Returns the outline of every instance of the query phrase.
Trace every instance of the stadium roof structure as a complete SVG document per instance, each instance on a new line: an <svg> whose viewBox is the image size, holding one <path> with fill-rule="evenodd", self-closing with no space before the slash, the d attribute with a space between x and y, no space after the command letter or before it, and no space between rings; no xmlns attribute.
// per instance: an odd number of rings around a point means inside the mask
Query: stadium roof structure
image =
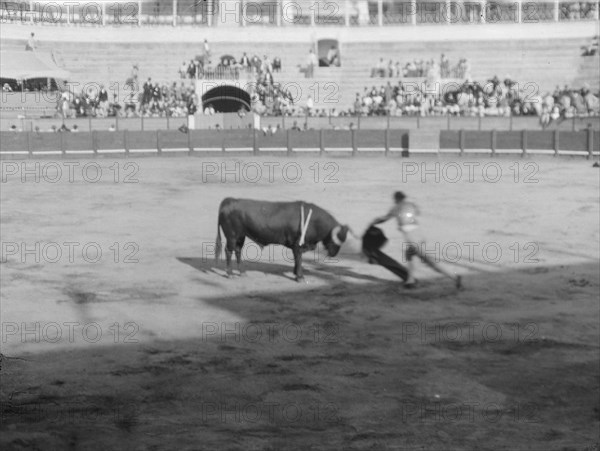
<svg viewBox="0 0 600 451"><path fill-rule="evenodd" d="M0 66L0 78L23 80L39 78L50 78L62 80L70 79L71 73L57 66L50 53L45 53L30 51L0 51L0 59L2 63Z"/></svg>

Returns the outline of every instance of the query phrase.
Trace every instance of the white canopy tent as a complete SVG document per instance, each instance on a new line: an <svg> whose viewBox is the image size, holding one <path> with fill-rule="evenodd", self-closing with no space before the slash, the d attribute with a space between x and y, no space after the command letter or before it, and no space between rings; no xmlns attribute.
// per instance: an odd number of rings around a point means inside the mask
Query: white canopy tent
<svg viewBox="0 0 600 451"><path fill-rule="evenodd" d="M48 78L58 80L68 80L71 76L70 72L60 68L54 62L51 54L31 51L0 51L0 78L5 79L23 80L43 78Z"/></svg>

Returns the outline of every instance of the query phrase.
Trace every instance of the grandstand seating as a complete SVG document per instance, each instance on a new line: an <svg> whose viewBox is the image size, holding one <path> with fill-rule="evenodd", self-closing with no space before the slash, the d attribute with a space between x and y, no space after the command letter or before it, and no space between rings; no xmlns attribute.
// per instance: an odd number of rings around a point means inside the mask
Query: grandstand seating
<svg viewBox="0 0 600 451"><path fill-rule="evenodd" d="M245 45L235 41L210 42L214 61L222 54L231 54L238 58L244 50L251 56L255 53L260 57L266 54L271 57L278 56L282 59L282 71L275 74L275 80L283 84L291 84L297 92L300 87L302 95L300 100L302 105L309 94L313 96L316 108L329 108L346 109L352 106L356 91L362 93L364 87L378 86L387 83L388 79L370 77L370 70L381 57L398 61L403 65L415 59L439 59L440 53L445 53L453 65L462 57L469 58L472 79L482 82L496 75L502 80L508 75L522 86L527 82L537 84L540 94L554 90L556 85L578 87L587 82L594 91L599 83L598 56L581 57L581 48L587 38L561 38L558 32L556 39L528 39L516 40L506 39L458 41L430 41L388 42L384 40L365 42L340 42L341 68L316 68L314 79L306 79L297 66L304 65L311 40L309 35L303 43L301 39L293 42L249 42ZM122 87L130 74L133 63L140 63L139 80L143 81L149 77L158 82L171 82L179 80L177 72L182 62L202 54L202 43L200 37L196 45L185 42L148 43L132 42L87 42L83 45L75 41L43 41L42 48L53 50L58 61L73 74L73 81L80 83L95 82L104 84L109 87L116 82ZM2 39L2 50L24 49L25 39ZM533 94L534 85L526 92Z"/></svg>

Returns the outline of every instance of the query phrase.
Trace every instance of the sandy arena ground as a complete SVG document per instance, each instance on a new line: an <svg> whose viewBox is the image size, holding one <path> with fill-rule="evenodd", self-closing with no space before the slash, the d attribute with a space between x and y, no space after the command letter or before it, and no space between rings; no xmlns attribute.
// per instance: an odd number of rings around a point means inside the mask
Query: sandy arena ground
<svg viewBox="0 0 600 451"><path fill-rule="evenodd" d="M587 159L493 159L469 156L455 159L345 158L307 156L291 159L275 156L232 158L167 157L2 161L1 280L2 349L0 449L236 450L598 450L599 410L599 172ZM417 267L418 290L405 290L394 275L360 257L358 242L351 238L335 261L326 261L322 253L305 254L306 285L292 281L292 264L279 246L262 249L247 243L247 275L227 279L213 260L219 202L227 196L279 200L306 200L322 206L360 235L373 218L386 212L396 189L403 189L422 209L422 233L429 239L428 250L447 268L464 276L464 292L420 263ZM392 222L384 226L390 241L384 251L400 260L403 243Z"/></svg>

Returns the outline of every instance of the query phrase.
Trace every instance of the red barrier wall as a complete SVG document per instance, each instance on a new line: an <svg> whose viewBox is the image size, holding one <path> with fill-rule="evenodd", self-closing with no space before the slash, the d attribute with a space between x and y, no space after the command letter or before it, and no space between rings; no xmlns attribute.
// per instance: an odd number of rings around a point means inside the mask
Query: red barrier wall
<svg viewBox="0 0 600 451"><path fill-rule="evenodd" d="M522 149L522 132L518 131L498 131L496 137L496 149Z"/></svg>
<svg viewBox="0 0 600 451"><path fill-rule="evenodd" d="M94 140L96 149L101 150L112 150L125 149L124 132L95 131L94 132Z"/></svg>
<svg viewBox="0 0 600 451"><path fill-rule="evenodd" d="M440 133L440 140L439 145L440 149L459 149L460 147L459 132L455 131L442 130Z"/></svg>
<svg viewBox="0 0 600 451"><path fill-rule="evenodd" d="M280 131L273 135L265 134L261 132L257 132L256 144L259 149L264 149L266 150L270 148L282 149L283 148L287 150L287 133L284 131Z"/></svg>
<svg viewBox="0 0 600 451"><path fill-rule="evenodd" d="M319 131L308 130L300 132L298 131L290 131L290 140L292 148L320 148L320 135Z"/></svg>
<svg viewBox="0 0 600 451"><path fill-rule="evenodd" d="M358 149L363 148L385 148L385 133L378 130L357 130L355 133L356 145Z"/></svg>
<svg viewBox="0 0 600 451"><path fill-rule="evenodd" d="M323 135L323 140L322 144L324 148L340 148L353 149L353 143L352 132L346 131L342 131L322 130L321 132Z"/></svg>
<svg viewBox="0 0 600 451"><path fill-rule="evenodd" d="M467 131L463 132L464 136L464 149L491 149L491 133L488 131Z"/></svg>
<svg viewBox="0 0 600 451"><path fill-rule="evenodd" d="M79 132L77 133L63 133L61 134L63 141L63 149L67 151L77 151L92 150L93 148L92 133L88 132Z"/></svg>
<svg viewBox="0 0 600 451"><path fill-rule="evenodd" d="M272 135L251 129L223 130L193 130L186 133L177 130L163 131L102 131L71 133L0 132L0 153L27 152L31 153L72 151L135 150L163 151L174 150L231 150L256 151L273 149L277 151L311 149L318 151L323 149L340 150L382 149L410 149L409 130L311 130L303 131L281 130ZM590 155L599 150L600 132L589 129L575 132L553 130L539 131L513 131L443 130L439 132L439 149L459 150L480 149L492 149L498 152L505 150L535 151L539 150L583 152ZM423 150L436 151L434 142L431 147Z"/></svg>

